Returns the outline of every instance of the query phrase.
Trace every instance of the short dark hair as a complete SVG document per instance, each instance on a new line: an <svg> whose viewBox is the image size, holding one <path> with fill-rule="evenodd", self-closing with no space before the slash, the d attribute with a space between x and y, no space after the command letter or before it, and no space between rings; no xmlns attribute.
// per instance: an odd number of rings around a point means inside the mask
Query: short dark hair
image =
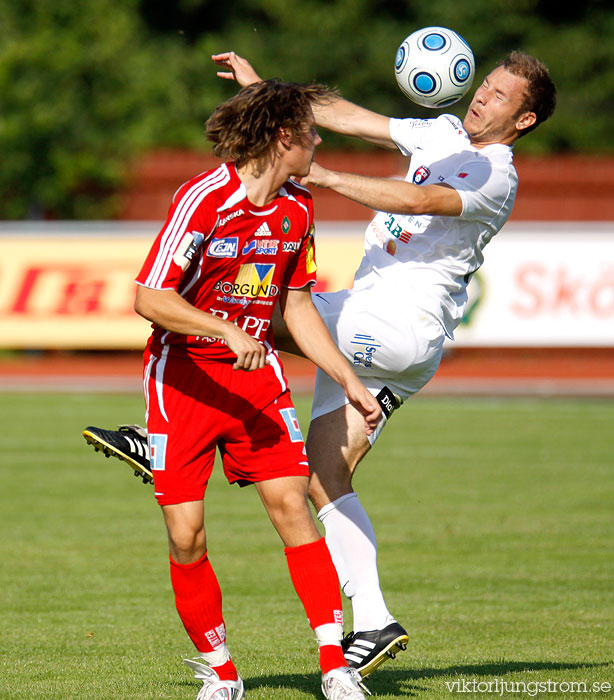
<svg viewBox="0 0 614 700"><path fill-rule="evenodd" d="M306 85L284 82L277 79L269 79L246 86L231 98L217 107L206 123L206 136L214 144L213 151L215 155L223 159L236 161L239 166L249 161L262 161L269 156L279 137L279 129L284 128L289 131L293 139L299 140L303 137L311 118L311 105L324 98L330 91L325 87L313 84Z"/></svg>
<svg viewBox="0 0 614 700"><path fill-rule="evenodd" d="M535 113L537 122L521 131L521 136L533 130L541 123L551 117L555 109L557 101L557 91L546 66L536 58L526 53L519 51L513 51L503 60L497 64L509 72L526 80L528 84L526 93L522 104L518 112L518 116L527 111Z"/></svg>

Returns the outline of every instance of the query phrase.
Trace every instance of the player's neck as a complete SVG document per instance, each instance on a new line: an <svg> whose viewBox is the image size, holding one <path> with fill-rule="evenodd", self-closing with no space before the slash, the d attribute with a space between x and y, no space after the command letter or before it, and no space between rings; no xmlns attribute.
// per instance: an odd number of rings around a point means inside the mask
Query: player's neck
<svg viewBox="0 0 614 700"><path fill-rule="evenodd" d="M252 161L236 169L240 179L245 186L247 192L247 196L250 202L257 206L264 206L273 200L277 195L281 187L287 179L287 175L278 168L272 167L268 165L261 167L257 167Z"/></svg>

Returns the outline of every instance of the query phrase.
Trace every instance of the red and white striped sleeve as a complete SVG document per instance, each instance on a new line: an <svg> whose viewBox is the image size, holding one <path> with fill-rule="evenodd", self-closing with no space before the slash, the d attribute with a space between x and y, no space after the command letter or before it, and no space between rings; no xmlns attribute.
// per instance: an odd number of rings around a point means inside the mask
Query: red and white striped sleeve
<svg viewBox="0 0 614 700"><path fill-rule="evenodd" d="M209 207L207 199L215 191L229 182L230 178L227 166L223 166L192 179L179 188L169 209L167 220L156 238L136 279L137 284L154 289L178 289L184 273L191 262L198 248L214 229L217 219L215 198Z"/></svg>

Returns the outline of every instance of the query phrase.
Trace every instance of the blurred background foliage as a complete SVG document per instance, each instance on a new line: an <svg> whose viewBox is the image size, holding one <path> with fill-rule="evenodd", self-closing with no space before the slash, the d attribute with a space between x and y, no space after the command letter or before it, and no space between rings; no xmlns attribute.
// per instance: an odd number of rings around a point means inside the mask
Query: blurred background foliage
<svg viewBox="0 0 614 700"><path fill-rule="evenodd" d="M233 83L217 79L210 54L231 49L249 58L261 75L301 82L314 80L338 87L345 97L390 116L432 116L434 112L414 106L398 91L392 70L396 48L406 35L421 26L440 25L456 29L472 46L478 67L474 87L502 56L516 47L536 55L548 65L559 90L559 106L554 118L517 146L517 152L533 154L566 153L614 154L614 4L609 0L586 0L582 3L562 3L551 0L431 0L427 3L405 0L303 0L297 4L281 0L87 0L0 0L0 218L112 218L117 193L133 160L147 150L163 147L206 149L202 126L215 106L237 89ZM325 134L323 148L360 148L360 144ZM448 110L462 116L470 98L466 97Z"/></svg>

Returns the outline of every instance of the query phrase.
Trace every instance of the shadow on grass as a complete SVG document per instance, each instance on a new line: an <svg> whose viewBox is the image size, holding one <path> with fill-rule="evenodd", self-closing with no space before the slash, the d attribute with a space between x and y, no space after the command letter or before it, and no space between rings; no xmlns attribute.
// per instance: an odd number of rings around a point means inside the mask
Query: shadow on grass
<svg viewBox="0 0 614 700"><path fill-rule="evenodd" d="M515 673L531 671L558 671L580 669L587 669L610 666L611 662L580 663L525 661L501 661L479 664L459 665L437 668L404 669L400 670L384 669L380 670L366 683L374 696L381 695L416 696L433 689L411 682L439 678L472 677L499 677ZM296 689L306 693L311 693L316 697L321 698L319 674L272 674L244 679L246 691L269 688L277 694L282 689ZM192 685L194 681L186 681L179 685Z"/></svg>

